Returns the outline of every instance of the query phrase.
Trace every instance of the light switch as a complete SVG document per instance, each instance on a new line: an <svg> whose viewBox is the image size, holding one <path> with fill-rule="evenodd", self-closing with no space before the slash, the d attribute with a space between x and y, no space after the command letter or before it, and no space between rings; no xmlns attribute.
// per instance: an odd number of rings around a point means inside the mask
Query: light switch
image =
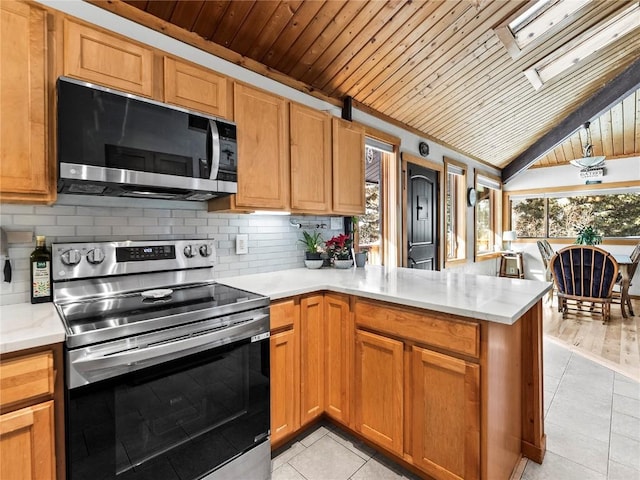
<svg viewBox="0 0 640 480"><path fill-rule="evenodd" d="M238 234L236 237L236 254L240 255L241 254L247 254L248 252L248 235L246 234Z"/></svg>

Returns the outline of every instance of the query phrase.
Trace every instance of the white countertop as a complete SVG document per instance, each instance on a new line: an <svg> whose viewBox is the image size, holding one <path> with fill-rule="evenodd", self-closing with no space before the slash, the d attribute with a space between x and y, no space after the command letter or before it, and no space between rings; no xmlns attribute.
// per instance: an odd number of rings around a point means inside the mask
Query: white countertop
<svg viewBox="0 0 640 480"><path fill-rule="evenodd" d="M10 305L0 306L0 353L6 353L65 341L65 331L62 323L52 303L35 304L25 303Z"/></svg>
<svg viewBox="0 0 640 480"><path fill-rule="evenodd" d="M372 299L478 319L508 324L512 324L544 295L551 287L550 283L531 280L511 279L446 271L440 272L425 271L402 268L387 268L368 265L364 268L311 270L303 268L219 279L219 283L268 296L273 300L323 290L355 295ZM52 303L34 305L23 303L12 305L0 306L0 354L65 341L65 329Z"/></svg>
<svg viewBox="0 0 640 480"><path fill-rule="evenodd" d="M403 268L388 268L368 265L364 268L339 269L327 268L316 270L296 269L217 279L219 283L268 296L273 300L316 291L325 290L353 295L467 317L507 324L512 324L552 288L552 284L538 281L466 274L450 271L435 272Z"/></svg>

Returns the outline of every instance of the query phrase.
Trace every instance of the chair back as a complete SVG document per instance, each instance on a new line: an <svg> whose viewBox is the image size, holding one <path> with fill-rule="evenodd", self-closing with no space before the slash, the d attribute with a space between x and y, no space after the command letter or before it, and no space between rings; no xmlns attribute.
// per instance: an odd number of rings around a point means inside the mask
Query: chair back
<svg viewBox="0 0 640 480"><path fill-rule="evenodd" d="M554 253L548 241L546 240L541 240L537 241L537 245L543 262L544 268L547 269L549 265L549 262Z"/></svg>
<svg viewBox="0 0 640 480"><path fill-rule="evenodd" d="M638 265L640 261L640 242L635 247L630 256L632 263L627 268L628 276L631 281L637 269Z"/></svg>
<svg viewBox="0 0 640 480"><path fill-rule="evenodd" d="M611 298L612 290L618 273L618 264L610 253L594 246L574 245L559 250L551 259L551 267L556 287L561 294L577 297L594 298Z"/></svg>

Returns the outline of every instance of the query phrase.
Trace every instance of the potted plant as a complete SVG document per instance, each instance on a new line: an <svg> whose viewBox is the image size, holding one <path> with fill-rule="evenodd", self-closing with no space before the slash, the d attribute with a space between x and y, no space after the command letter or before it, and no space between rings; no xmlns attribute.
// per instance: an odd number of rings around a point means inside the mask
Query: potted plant
<svg viewBox="0 0 640 480"><path fill-rule="evenodd" d="M348 268L352 265L353 261L351 257L351 247L352 241L349 235L343 234L335 236L325 242L326 247L329 258L333 259L334 266L337 268Z"/></svg>
<svg viewBox="0 0 640 480"><path fill-rule="evenodd" d="M303 231L303 238L299 239L300 242L304 244L306 248L305 253L305 260L321 260L321 256L322 246L323 240L320 232L316 232L310 233L306 231Z"/></svg>
<svg viewBox="0 0 640 480"><path fill-rule="evenodd" d="M596 245L601 244L602 240L602 236L595 231L592 226L588 225L586 226L579 226L576 228L577 232L577 236L575 244L586 245Z"/></svg>

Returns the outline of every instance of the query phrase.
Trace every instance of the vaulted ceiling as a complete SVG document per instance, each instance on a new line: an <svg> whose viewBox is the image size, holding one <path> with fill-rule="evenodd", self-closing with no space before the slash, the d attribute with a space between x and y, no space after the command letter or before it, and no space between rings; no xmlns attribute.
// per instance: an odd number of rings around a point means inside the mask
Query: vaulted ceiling
<svg viewBox="0 0 640 480"><path fill-rule="evenodd" d="M340 100L350 95L358 106L376 111L458 151L501 168L528 149L640 56L640 27L631 31L600 51L591 54L536 90L523 72L567 44L584 37L587 30L601 24L635 2L629 1L592 0L548 34L542 34L514 59L494 30L514 18L529 3L523 0L413 1L260 0L226 1L130 1L111 0L92 3L269 76L316 95ZM640 155L640 90L633 93L597 119L583 118L580 123L591 120L595 155L619 156ZM577 133L539 160L538 165L563 164L581 155L583 142Z"/></svg>

